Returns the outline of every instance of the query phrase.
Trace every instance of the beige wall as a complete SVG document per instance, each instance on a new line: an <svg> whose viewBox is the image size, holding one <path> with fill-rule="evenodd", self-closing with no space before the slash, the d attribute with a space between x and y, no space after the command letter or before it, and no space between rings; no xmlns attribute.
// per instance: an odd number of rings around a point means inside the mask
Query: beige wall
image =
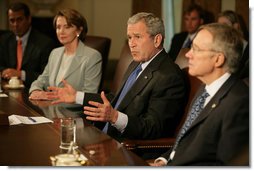
<svg viewBox="0 0 254 171"><path fill-rule="evenodd" d="M122 47L126 38L126 23L131 14L131 4L132 0L62 0L62 2L57 6L56 10L66 7L70 7L76 9L86 17L88 24L89 29L88 34L93 35L105 36L111 38L111 47L109 55L109 59L118 59Z"/></svg>

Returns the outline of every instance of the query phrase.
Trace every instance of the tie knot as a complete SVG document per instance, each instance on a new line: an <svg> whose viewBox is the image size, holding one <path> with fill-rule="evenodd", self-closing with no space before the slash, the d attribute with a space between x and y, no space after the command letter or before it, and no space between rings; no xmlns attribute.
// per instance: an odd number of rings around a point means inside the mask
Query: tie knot
<svg viewBox="0 0 254 171"><path fill-rule="evenodd" d="M208 94L205 88L204 91L201 96L206 99L209 95L209 92Z"/></svg>
<svg viewBox="0 0 254 171"><path fill-rule="evenodd" d="M136 68L135 70L136 76L142 71L142 68L140 63Z"/></svg>
<svg viewBox="0 0 254 171"><path fill-rule="evenodd" d="M19 40L17 41L20 46L22 44L22 40L21 39L17 39Z"/></svg>

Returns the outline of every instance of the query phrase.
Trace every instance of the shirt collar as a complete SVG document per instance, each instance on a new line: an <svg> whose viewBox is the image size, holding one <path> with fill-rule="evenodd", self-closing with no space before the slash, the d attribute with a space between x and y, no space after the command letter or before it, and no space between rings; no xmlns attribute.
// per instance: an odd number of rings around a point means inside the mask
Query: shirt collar
<svg viewBox="0 0 254 171"><path fill-rule="evenodd" d="M29 36L31 31L31 26L26 33L20 38L22 41L22 46L26 46L28 39ZM20 37L16 36L16 40L20 39L18 38Z"/></svg>
<svg viewBox="0 0 254 171"><path fill-rule="evenodd" d="M208 93L209 93L210 97L213 97L217 92L220 88L226 81L231 75L230 73L226 72L226 73L213 82L209 85L205 85L207 86L205 88Z"/></svg>
<svg viewBox="0 0 254 171"><path fill-rule="evenodd" d="M143 63L141 63L142 71L146 68L151 61L164 49L162 49L154 55L150 60Z"/></svg>

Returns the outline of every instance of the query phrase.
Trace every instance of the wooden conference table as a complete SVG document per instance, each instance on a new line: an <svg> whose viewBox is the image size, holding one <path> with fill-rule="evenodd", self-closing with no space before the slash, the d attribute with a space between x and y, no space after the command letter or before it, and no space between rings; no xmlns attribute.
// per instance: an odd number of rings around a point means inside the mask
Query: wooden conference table
<svg viewBox="0 0 254 171"><path fill-rule="evenodd" d="M145 166L148 164L133 153L121 146L121 144L86 121L82 112L82 106L74 105L52 105L47 101L29 101L28 94L26 89L20 89L14 90L2 88L9 97L0 97L0 114L1 118L0 133L0 165L9 166L49 166L52 164L49 156L54 156L63 153L59 147L60 143L60 135L59 118L64 117L72 117L76 119L77 125L77 136L78 151L88 158L86 165L91 166ZM54 121L53 123L48 123L32 125L15 125L9 126L7 121L4 119L13 114L27 116L44 116ZM95 153L91 154L92 149Z"/></svg>

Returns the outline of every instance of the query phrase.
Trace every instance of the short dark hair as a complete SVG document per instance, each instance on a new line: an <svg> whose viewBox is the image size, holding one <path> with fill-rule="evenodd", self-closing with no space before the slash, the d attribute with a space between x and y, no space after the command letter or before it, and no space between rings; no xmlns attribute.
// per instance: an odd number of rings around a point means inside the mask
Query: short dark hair
<svg viewBox="0 0 254 171"><path fill-rule="evenodd" d="M197 11L197 13L198 13L200 18L203 19L205 18L205 11L203 9L200 5L193 3L195 4L192 4L189 6L188 7L184 12L184 15L189 14L193 11Z"/></svg>
<svg viewBox="0 0 254 171"><path fill-rule="evenodd" d="M24 11L24 15L27 17L28 17L32 14L30 14L30 10L28 6L24 3L20 2L14 2L16 3L11 3L8 9L7 14L9 10L15 11L13 12L22 11L20 10Z"/></svg>

